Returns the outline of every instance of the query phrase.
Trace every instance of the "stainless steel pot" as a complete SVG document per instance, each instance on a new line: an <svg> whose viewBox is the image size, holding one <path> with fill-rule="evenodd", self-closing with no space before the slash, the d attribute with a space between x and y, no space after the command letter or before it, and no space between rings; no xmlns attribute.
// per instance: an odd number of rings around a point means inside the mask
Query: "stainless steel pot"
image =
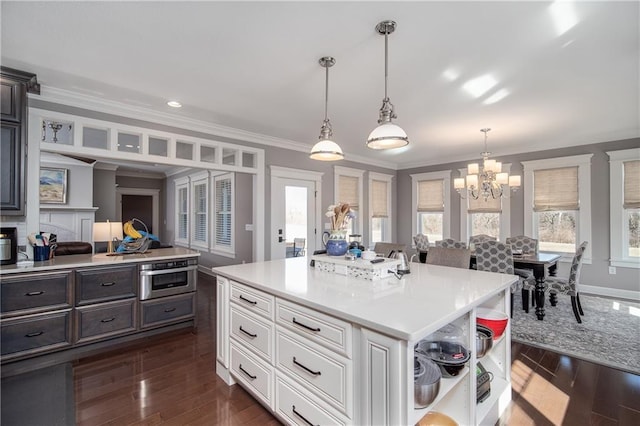
<svg viewBox="0 0 640 426"><path fill-rule="evenodd" d="M410 272L409 260L406 253L401 250L396 251L394 250L389 253L389 258L394 259L400 260L400 264L397 267L397 273L400 275L409 274Z"/></svg>
<svg viewBox="0 0 640 426"><path fill-rule="evenodd" d="M478 359L483 357L492 347L493 341L493 331L487 327L479 324L476 327L476 356Z"/></svg>
<svg viewBox="0 0 640 426"><path fill-rule="evenodd" d="M433 402L439 393L441 377L442 377L440 370L434 362L421 354L414 355L414 408L418 409L427 407Z"/></svg>

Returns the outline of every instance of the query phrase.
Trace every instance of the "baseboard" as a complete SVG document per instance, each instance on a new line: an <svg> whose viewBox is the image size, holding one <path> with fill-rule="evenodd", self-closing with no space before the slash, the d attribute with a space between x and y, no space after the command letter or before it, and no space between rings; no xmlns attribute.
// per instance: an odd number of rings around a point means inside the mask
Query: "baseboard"
<svg viewBox="0 0 640 426"><path fill-rule="evenodd" d="M209 267L199 264L198 267L198 272L200 272L210 276L215 276L215 275L212 270L211 267Z"/></svg>
<svg viewBox="0 0 640 426"><path fill-rule="evenodd" d="M604 287L584 285L580 285L579 289L581 293L600 296L631 300L636 301L640 301L640 292L627 290L613 289Z"/></svg>

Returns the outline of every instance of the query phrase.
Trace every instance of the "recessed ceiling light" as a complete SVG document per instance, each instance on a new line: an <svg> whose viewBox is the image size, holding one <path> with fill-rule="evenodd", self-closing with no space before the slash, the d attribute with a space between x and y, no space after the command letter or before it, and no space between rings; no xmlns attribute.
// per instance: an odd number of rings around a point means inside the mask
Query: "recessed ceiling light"
<svg viewBox="0 0 640 426"><path fill-rule="evenodd" d="M174 108L181 108L182 106L183 105L179 102L177 101L169 101L168 100L167 105Z"/></svg>

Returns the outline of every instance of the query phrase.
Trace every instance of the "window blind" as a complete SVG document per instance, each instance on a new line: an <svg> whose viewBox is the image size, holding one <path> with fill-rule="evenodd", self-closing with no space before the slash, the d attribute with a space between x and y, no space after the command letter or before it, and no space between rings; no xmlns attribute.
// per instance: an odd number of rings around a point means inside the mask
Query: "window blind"
<svg viewBox="0 0 640 426"><path fill-rule="evenodd" d="M640 160L624 161L624 196L623 207L627 209L633 209L640 208Z"/></svg>
<svg viewBox="0 0 640 426"><path fill-rule="evenodd" d="M217 245L231 246L232 240L232 216L233 212L232 203L232 184L230 178L215 180L216 213L215 226L216 235L215 240Z"/></svg>
<svg viewBox="0 0 640 426"><path fill-rule="evenodd" d="M418 183L417 212L444 212L444 179L438 179L434 180L419 181Z"/></svg>
<svg viewBox="0 0 640 426"><path fill-rule="evenodd" d="M178 188L178 238L181 239L186 240L188 236L188 191L186 187Z"/></svg>
<svg viewBox="0 0 640 426"><path fill-rule="evenodd" d="M207 243L207 187L206 183L194 185L194 240Z"/></svg>
<svg viewBox="0 0 640 426"><path fill-rule="evenodd" d="M338 177L338 198L336 202L348 203L353 210L359 210L359 184L359 179L356 177L340 175Z"/></svg>
<svg viewBox="0 0 640 426"><path fill-rule="evenodd" d="M502 213L502 203L501 197L496 198L488 197L486 201L482 195L477 199L472 198L474 197L468 197L468 213Z"/></svg>
<svg viewBox="0 0 640 426"><path fill-rule="evenodd" d="M578 166L573 167L559 168L540 170L534 170L534 211L579 210L578 171Z"/></svg>
<svg viewBox="0 0 640 426"><path fill-rule="evenodd" d="M376 180L371 180L372 188L371 192L372 194L372 214L371 212L373 218L388 218L388 212L387 208L388 202L388 184L386 181Z"/></svg>

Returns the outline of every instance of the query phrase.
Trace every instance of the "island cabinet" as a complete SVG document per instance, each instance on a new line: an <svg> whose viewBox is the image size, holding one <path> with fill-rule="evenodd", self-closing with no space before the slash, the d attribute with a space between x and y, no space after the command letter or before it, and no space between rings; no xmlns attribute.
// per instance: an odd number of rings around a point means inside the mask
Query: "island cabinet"
<svg viewBox="0 0 640 426"><path fill-rule="evenodd" d="M429 411L444 412L462 425L495 423L510 402L510 328L496 341L492 350L481 359L482 367L492 373L491 394L484 402L477 404L475 341L476 310L479 306L509 313L509 285L518 278L509 275L454 269L430 265L412 265L412 272L399 280L394 277L377 281L369 281L316 270L308 266L305 257L215 268L217 279L217 349L216 372L230 385L238 383L285 423L303 425L313 424L402 425L416 424ZM442 379L438 396L428 408L414 409L414 345L451 322L463 330L465 346L471 351L471 357L464 369L455 377Z"/></svg>

